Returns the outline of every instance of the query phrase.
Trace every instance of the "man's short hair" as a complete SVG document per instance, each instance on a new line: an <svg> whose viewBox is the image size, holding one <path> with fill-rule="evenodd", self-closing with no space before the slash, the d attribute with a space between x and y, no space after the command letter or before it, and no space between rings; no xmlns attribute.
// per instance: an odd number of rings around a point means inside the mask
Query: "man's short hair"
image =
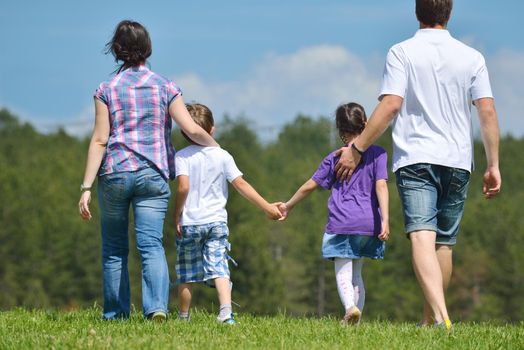
<svg viewBox="0 0 524 350"><path fill-rule="evenodd" d="M445 26L449 20L452 8L452 0L416 0L416 11L417 19L422 23L429 26L433 27L437 25Z"/></svg>

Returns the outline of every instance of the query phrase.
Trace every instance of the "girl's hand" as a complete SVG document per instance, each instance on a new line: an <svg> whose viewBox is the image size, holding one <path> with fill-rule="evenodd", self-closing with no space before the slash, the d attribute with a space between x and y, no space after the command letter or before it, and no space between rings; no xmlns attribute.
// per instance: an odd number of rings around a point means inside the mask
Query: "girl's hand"
<svg viewBox="0 0 524 350"><path fill-rule="evenodd" d="M287 203L280 203L278 204L278 208L282 215L283 216L279 219L277 220L282 221L286 220L289 212L289 209L286 204Z"/></svg>
<svg viewBox="0 0 524 350"><path fill-rule="evenodd" d="M389 222L387 221L382 221L382 228L381 232L378 236L379 239L383 241L387 241L389 238L389 232L390 234L389 227Z"/></svg>
<svg viewBox="0 0 524 350"><path fill-rule="evenodd" d="M277 202L275 203L271 203L270 205L265 211L268 218L274 220L280 220L283 216L283 215L280 210L279 207L282 203L281 202Z"/></svg>
<svg viewBox="0 0 524 350"><path fill-rule="evenodd" d="M91 198L91 190L87 190L82 193L82 194L80 198L79 205L79 212L82 218L86 221L91 219L92 217L89 208L89 206Z"/></svg>

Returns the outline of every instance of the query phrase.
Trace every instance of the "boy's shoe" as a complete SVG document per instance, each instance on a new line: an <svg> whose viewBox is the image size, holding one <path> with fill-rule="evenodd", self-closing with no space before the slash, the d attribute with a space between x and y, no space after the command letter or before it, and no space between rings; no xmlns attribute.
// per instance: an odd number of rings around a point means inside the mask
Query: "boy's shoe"
<svg viewBox="0 0 524 350"><path fill-rule="evenodd" d="M226 325L235 325L236 323L235 319L234 318L234 314L232 313L231 312L230 317L227 318L222 320L218 318L217 319L219 323Z"/></svg>
<svg viewBox="0 0 524 350"><path fill-rule="evenodd" d="M342 326L343 325L349 325L347 324L353 325L358 324L360 321L361 316L361 312L357 307L353 305L346 312L346 313L341 321Z"/></svg>
<svg viewBox="0 0 524 350"><path fill-rule="evenodd" d="M154 322L161 323L165 322L167 319L167 315L165 312L161 311L156 311L158 312L154 312L150 317L150 320Z"/></svg>

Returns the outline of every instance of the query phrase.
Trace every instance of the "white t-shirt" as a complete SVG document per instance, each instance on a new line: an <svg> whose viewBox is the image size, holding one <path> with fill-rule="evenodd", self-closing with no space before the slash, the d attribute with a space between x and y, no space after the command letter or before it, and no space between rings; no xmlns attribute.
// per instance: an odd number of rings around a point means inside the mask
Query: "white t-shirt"
<svg viewBox="0 0 524 350"><path fill-rule="evenodd" d="M221 221L227 223L227 213L225 208L228 196L228 181L231 182L236 178L243 175L237 167L232 156L228 152L221 148L217 147L205 147L197 145L190 145L176 153L175 160L176 176L185 175L189 176L189 191L183 211L180 223L182 225L198 225Z"/></svg>
<svg viewBox="0 0 524 350"><path fill-rule="evenodd" d="M401 167L417 163L427 163L459 168L471 171L473 163L473 143L471 119L471 110L472 102L479 98L492 97L488 73L482 54L452 37L447 30L437 29L419 29L413 37L392 47L387 56L379 100L385 95L396 95L404 98L401 109L393 124L393 172Z"/></svg>

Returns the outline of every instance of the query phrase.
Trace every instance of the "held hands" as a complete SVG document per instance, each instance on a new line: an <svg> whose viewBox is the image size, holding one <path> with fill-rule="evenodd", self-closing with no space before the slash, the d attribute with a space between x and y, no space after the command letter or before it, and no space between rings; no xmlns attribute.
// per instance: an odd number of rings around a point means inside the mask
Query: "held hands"
<svg viewBox="0 0 524 350"><path fill-rule="evenodd" d="M281 202L274 202L276 203L272 203L264 210L265 212L267 217L272 220L283 220L284 214L281 212L280 207L283 203Z"/></svg>
<svg viewBox="0 0 524 350"><path fill-rule="evenodd" d="M498 167L488 167L484 173L482 191L486 199L490 199L496 196L500 192L501 184L501 177L500 172Z"/></svg>
<svg viewBox="0 0 524 350"><path fill-rule="evenodd" d="M343 181L344 180L349 181L354 171L358 165L361 159L361 155L352 148L350 144L348 146L340 148L335 155L340 157L335 167L336 176L339 181Z"/></svg>
<svg viewBox="0 0 524 350"><path fill-rule="evenodd" d="M91 200L91 190L87 190L82 193L78 206L79 204L79 212L82 218L82 219L86 220L86 221L91 219L92 217L89 209L89 205Z"/></svg>

